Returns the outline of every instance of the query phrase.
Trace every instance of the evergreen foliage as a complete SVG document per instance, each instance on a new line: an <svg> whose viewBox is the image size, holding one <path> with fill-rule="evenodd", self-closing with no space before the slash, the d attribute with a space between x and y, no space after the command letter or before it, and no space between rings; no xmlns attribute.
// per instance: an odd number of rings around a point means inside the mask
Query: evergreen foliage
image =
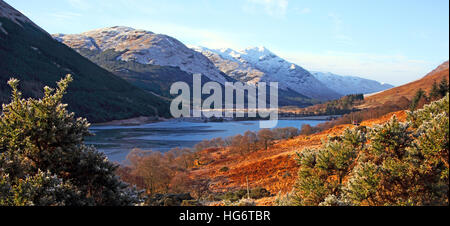
<svg viewBox="0 0 450 226"><path fill-rule="evenodd" d="M44 97L40 99L23 99L21 93L18 89L19 81L11 78L8 83L12 88L12 102L4 106L0 120L0 205L37 205L41 206L58 205L133 205L141 202L138 192L119 180L115 173L117 166L108 161L105 155L88 146L84 145L84 137L91 135L88 130L89 124L85 118L75 118L74 113L69 113L66 109L68 105L61 103L72 77L69 75L58 83L58 89L53 89L48 87L44 87Z"/></svg>
<svg viewBox="0 0 450 226"><path fill-rule="evenodd" d="M425 100L426 102L427 98L426 93L421 89L419 89L416 93L415 95L411 101L410 110L412 111L416 110L419 105L419 103L421 100Z"/></svg>
<svg viewBox="0 0 450 226"><path fill-rule="evenodd" d="M448 161L449 145L449 94L442 99L432 103L417 111L409 112L407 122L399 122L395 116L387 123L370 128L358 127L346 131L339 137L330 138L318 149L306 149L300 152L297 159L300 167L294 193L295 205L448 205L449 179Z"/></svg>

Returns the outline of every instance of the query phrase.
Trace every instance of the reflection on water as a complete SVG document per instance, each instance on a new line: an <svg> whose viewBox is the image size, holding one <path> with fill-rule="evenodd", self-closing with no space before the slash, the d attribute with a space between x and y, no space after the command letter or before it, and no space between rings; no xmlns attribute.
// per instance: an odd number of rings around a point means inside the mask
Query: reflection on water
<svg viewBox="0 0 450 226"><path fill-rule="evenodd" d="M98 150L104 152L111 161L120 161L124 160L129 151L135 148L150 150L160 151L164 152L176 147L192 147L200 141L220 137L224 138L244 133L247 130L256 131L260 130L259 125L259 121L247 121L217 122L201 123L193 122L177 121L169 121L133 126L93 126L89 129L97 135L87 138L86 143L96 146ZM293 127L300 128L304 124L309 124L313 126L324 121L312 120L280 120L277 127L281 128L288 127Z"/></svg>

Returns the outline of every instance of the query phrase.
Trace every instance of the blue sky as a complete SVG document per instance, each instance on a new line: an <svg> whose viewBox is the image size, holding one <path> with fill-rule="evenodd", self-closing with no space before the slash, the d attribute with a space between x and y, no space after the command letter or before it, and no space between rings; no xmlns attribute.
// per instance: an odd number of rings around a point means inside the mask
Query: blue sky
<svg viewBox="0 0 450 226"><path fill-rule="evenodd" d="M222 48L227 47L238 49L253 46L264 46L276 54L309 70L326 71L344 75L354 75L398 85L420 78L443 62L449 59L449 0L312 0L150 0L41 0L37 1L23 0L5 0L11 5L23 13L50 33L78 33L97 28L120 25L143 29L172 36L189 45L199 45L211 48Z"/></svg>

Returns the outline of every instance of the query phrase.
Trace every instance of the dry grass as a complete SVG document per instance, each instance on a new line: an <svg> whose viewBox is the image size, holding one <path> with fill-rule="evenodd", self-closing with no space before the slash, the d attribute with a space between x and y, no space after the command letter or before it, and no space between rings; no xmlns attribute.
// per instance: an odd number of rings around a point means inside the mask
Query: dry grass
<svg viewBox="0 0 450 226"><path fill-rule="evenodd" d="M360 109L377 107L389 102L396 103L402 98L406 98L411 101L418 89L422 89L428 93L430 90L434 82L439 83L445 77L448 81L449 73L449 62L447 61L421 79L415 81L398 87L393 88L371 96L366 97L364 103L358 106Z"/></svg>

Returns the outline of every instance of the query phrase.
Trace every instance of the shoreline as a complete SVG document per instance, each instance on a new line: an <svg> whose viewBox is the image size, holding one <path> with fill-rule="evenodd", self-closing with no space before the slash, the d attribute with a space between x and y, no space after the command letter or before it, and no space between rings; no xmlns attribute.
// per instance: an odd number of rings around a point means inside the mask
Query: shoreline
<svg viewBox="0 0 450 226"><path fill-rule="evenodd" d="M335 118L338 118L342 116L343 115L325 115L321 116L308 116L290 117L279 117L278 120L322 120L320 121L325 120L329 121Z"/></svg>
<svg viewBox="0 0 450 226"><path fill-rule="evenodd" d="M129 126L147 124L161 122L165 121L170 120L170 119L158 117L154 117L140 116L141 117L128 118L130 119L115 120L107 122L99 123L92 123L91 126Z"/></svg>
<svg viewBox="0 0 450 226"><path fill-rule="evenodd" d="M204 121L204 119L198 118L169 118L153 117L141 116L127 119L108 121L110 122L96 123L92 123L91 126L131 126L155 123L173 120L176 121L184 121L199 122L206 123L209 121ZM326 116L315 116L293 117L279 117L278 120L317 120L322 121L324 120L329 121L337 117L341 117L341 115L330 115ZM219 122L242 121L254 121L250 119L242 120L227 119L222 121L217 121ZM262 119L257 119L260 120Z"/></svg>

